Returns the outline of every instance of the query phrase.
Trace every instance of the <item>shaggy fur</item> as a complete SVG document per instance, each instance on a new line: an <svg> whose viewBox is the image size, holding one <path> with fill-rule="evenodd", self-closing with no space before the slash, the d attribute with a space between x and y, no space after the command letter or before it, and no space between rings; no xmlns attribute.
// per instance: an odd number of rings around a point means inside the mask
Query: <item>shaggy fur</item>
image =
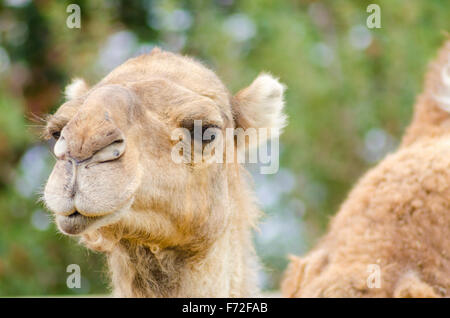
<svg viewBox="0 0 450 318"><path fill-rule="evenodd" d="M450 60L450 40L442 48L436 61L431 64L426 79L424 92L418 99L413 120L405 135L401 146L397 152L388 156L361 179L352 191L331 223L327 234L312 251L302 258L293 257L282 285L284 295L288 297L450 297L450 115L447 110L450 96L449 70ZM381 288L368 288L369 264L378 264L381 271Z"/></svg>
<svg viewBox="0 0 450 318"><path fill-rule="evenodd" d="M115 296L146 297L248 297L257 295L256 274L257 262L251 240L251 230L255 225L259 212L249 185L247 173L237 162L217 163L203 161L188 164L173 162L171 152L175 143L171 134L177 128L191 128L193 120L201 120L208 127L224 132L228 128L266 127L281 130L285 122L283 112L283 87L277 80L266 74L260 75L254 83L233 97L213 72L192 59L155 49L151 53L129 60L114 70L95 86L89 89L83 80L76 80L66 91L68 99L48 121L46 135L58 138L54 149L57 161L45 188L44 199L49 209L54 212L58 228L65 234L80 236L83 244L90 248L107 254Z"/></svg>

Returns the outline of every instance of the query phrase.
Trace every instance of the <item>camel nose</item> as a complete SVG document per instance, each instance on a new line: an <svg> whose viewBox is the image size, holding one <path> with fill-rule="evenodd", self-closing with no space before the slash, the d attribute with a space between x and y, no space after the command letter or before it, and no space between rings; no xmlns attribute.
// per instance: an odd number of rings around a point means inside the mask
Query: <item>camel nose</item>
<svg viewBox="0 0 450 318"><path fill-rule="evenodd" d="M114 129L103 133L99 133L95 134L89 138L82 138L82 135L76 136L63 130L60 137L54 147L54 153L57 158L63 160L73 160L77 163L81 163L88 162L88 165L111 161L120 158L125 151L126 143L124 134L118 129Z"/></svg>
<svg viewBox="0 0 450 318"><path fill-rule="evenodd" d="M86 166L89 167L97 163L101 163L115 160L121 157L125 150L125 139L124 138L114 141L94 154L90 163Z"/></svg>

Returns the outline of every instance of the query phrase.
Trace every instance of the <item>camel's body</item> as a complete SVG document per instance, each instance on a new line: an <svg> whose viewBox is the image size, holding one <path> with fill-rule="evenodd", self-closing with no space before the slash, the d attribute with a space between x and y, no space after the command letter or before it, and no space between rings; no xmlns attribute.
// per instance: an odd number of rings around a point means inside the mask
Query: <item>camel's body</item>
<svg viewBox="0 0 450 318"><path fill-rule="evenodd" d="M172 138L172 132L179 128L191 131L194 120L202 120L202 128L209 128L215 133L230 128L263 127L281 129L284 124L283 105L283 87L269 75L261 75L248 87L233 98L214 73L192 59L154 49L152 53L132 59L117 68L90 90L83 81L77 81L66 89L69 99L49 120L47 134L56 136L55 154L58 160L46 186L44 198L47 205L55 214L58 227L66 234L79 235L86 246L107 254L115 296L154 297L250 297L258 295L256 279L257 262L251 240L251 229L256 223L259 212L247 181L247 174L236 161L221 163L200 162L176 163L171 156L175 142ZM214 145L220 138L215 139L204 143ZM202 151L194 147L193 152Z"/></svg>
<svg viewBox="0 0 450 318"><path fill-rule="evenodd" d="M450 297L450 114L441 108L450 107L450 75L445 76L446 66L450 64L450 42L446 43L436 62L432 64L427 79L424 93L420 96L416 107L414 119L406 134L399 150L385 159L360 180L331 223L328 233L310 253L301 258L293 257L283 284L284 295L291 297ZM375 285L377 267L371 264L379 265L379 286Z"/></svg>

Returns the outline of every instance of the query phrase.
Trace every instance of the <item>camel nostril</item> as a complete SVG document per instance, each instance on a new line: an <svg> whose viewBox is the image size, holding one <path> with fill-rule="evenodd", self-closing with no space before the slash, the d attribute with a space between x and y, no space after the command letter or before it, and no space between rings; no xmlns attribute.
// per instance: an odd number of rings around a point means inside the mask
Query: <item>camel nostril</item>
<svg viewBox="0 0 450 318"><path fill-rule="evenodd" d="M87 169L93 163L100 163L119 159L125 150L126 144L125 136L121 130L117 128L113 129L106 129L106 131L98 134L92 134L89 129L82 137L84 138L76 138L76 133L71 133L69 138L65 138L65 136L61 135L54 148L54 152L58 159L73 159L76 165L84 165Z"/></svg>
<svg viewBox="0 0 450 318"><path fill-rule="evenodd" d="M111 150L114 157L118 157L121 153L123 151L124 143L124 139L120 139L111 143L109 146L105 147L106 148L111 146L116 149Z"/></svg>
<svg viewBox="0 0 450 318"><path fill-rule="evenodd" d="M110 144L120 144L124 142L124 139L118 139L114 141Z"/></svg>
<svg viewBox="0 0 450 318"><path fill-rule="evenodd" d="M120 158L123 154L125 150L126 145L125 140L124 138L121 138L114 141L94 154L94 155L91 162L85 167L88 168L99 163L108 162L116 160Z"/></svg>

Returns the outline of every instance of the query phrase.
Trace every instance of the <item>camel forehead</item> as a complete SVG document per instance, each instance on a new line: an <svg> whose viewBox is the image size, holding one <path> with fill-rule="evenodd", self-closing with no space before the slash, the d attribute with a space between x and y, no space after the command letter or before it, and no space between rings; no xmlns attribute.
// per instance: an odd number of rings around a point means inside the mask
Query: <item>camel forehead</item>
<svg viewBox="0 0 450 318"><path fill-rule="evenodd" d="M171 119L179 122L184 119L207 119L211 122L221 125L226 118L229 117L229 105L222 106L215 102L213 98L202 95L176 83L176 82L162 78L149 77L147 80L134 82L123 83L122 85L112 84L107 84L103 86L94 87L87 96L77 113L77 117L87 118L88 120L99 119L103 120L101 114L108 114L116 120L126 117L128 119L137 118L132 114L142 114L143 111L149 111L159 115L164 122Z"/></svg>
<svg viewBox="0 0 450 318"><path fill-rule="evenodd" d="M59 108L50 120L50 124L53 118L64 118L67 122L75 120L79 121L81 120L87 124L90 122L100 121L109 121L113 118L127 117L130 112L133 111L134 101L133 97L127 89L118 85L107 85L105 86L95 87L84 97L68 101L59 107Z"/></svg>
<svg viewBox="0 0 450 318"><path fill-rule="evenodd" d="M133 102L132 96L129 91L125 87L118 85L106 85L102 86L94 87L89 93L84 100L83 105L91 105L95 104L104 105L117 105L115 104L127 105Z"/></svg>
<svg viewBox="0 0 450 318"><path fill-rule="evenodd" d="M93 119L104 115L104 109L122 109L129 110L130 105L134 104L133 111L151 110L173 117L194 116L220 117L229 123L232 117L229 92L213 71L191 58L155 49L151 53L142 55L127 61L112 71L83 97L68 101L62 105L53 116L49 126L54 122L59 129L72 118L79 115L90 117L88 113L99 113ZM145 82L152 82L156 84L141 88L143 90L149 89L145 98L137 98L129 93L132 85ZM186 96L191 103L184 103L180 95ZM117 116L124 113L120 111L112 112ZM167 108L168 104L173 112L169 114ZM198 101L192 104L193 99ZM53 130L48 127L47 131Z"/></svg>
<svg viewBox="0 0 450 318"><path fill-rule="evenodd" d="M188 89L202 96L205 96L210 98L220 105L227 105L229 102L229 92L215 73L204 65L194 59L169 52L162 51L158 49L154 49L151 53L142 55L135 58L131 59L119 66L104 78L102 82L107 83L120 83L127 82L144 81L150 78L162 78Z"/></svg>

